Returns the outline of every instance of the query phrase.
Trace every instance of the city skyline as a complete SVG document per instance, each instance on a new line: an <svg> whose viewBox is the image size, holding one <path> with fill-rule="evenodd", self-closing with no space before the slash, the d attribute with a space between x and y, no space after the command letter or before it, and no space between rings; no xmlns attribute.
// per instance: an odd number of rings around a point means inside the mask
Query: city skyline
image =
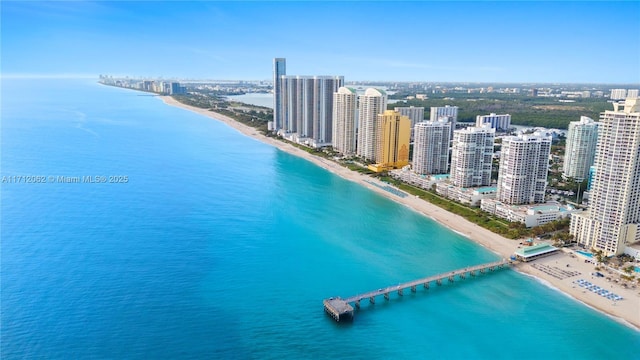
<svg viewBox="0 0 640 360"><path fill-rule="evenodd" d="M516 2L407 2L401 3L375 2L321 3L259 2L243 3L196 2L184 3L162 2L26 2L4 1L2 8L2 77L94 77L101 73L126 74L134 76L219 79L258 80L271 78L271 59L282 56L293 61L287 73L300 74L343 74L346 81L431 81L464 82L608 83L635 84L640 80L640 47L639 18L640 5L636 2L562 2L558 3ZM595 50L604 45L623 41L628 55L616 60L615 67L602 59ZM392 13L402 15L402 26L379 26ZM368 35L351 38L343 36L344 26ZM616 19L616 27L600 26L603 18ZM385 46L396 48L396 52L379 51Z"/></svg>

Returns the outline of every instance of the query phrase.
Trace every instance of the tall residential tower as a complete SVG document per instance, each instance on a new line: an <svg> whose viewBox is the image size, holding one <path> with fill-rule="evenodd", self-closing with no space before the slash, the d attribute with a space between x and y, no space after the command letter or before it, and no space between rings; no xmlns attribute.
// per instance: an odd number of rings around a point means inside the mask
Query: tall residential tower
<svg viewBox="0 0 640 360"><path fill-rule="evenodd" d="M503 138L498 177L497 200L507 204L517 205L544 202L548 171L548 166L551 144L551 138L544 135L534 134L507 137Z"/></svg>
<svg viewBox="0 0 640 360"><path fill-rule="evenodd" d="M418 174L424 175L431 174L446 174L448 169L450 133L451 124L447 122L443 119L443 121L433 121L421 122L415 125L414 133L415 139L413 153L413 171Z"/></svg>
<svg viewBox="0 0 640 360"><path fill-rule="evenodd" d="M357 105L357 95L354 89L346 87L340 87L333 97L333 138L332 142L335 150L347 156L351 156L355 154L356 148Z"/></svg>
<svg viewBox="0 0 640 360"><path fill-rule="evenodd" d="M604 251L608 255L621 254L627 245L640 241L640 98L628 99L623 103L615 103L613 111L605 111L600 118L594 165L594 172L590 193L589 210L584 213L572 215L570 229L578 243L590 248Z"/></svg>
<svg viewBox="0 0 640 360"><path fill-rule="evenodd" d="M566 140L566 147L563 168L563 176L566 178L574 178L579 181L587 179L589 175L589 169L593 164L595 153L598 134L597 132L598 124L588 117L582 116L579 121L570 122L568 129L568 134Z"/></svg>
<svg viewBox="0 0 640 360"><path fill-rule="evenodd" d="M386 109L387 105L387 93L379 89L370 88L366 90L364 95L360 95L358 99L359 103L358 110L358 133L357 152L358 156L371 161L378 161L377 157L379 148L379 133L378 114L382 114Z"/></svg>
<svg viewBox="0 0 640 360"><path fill-rule="evenodd" d="M452 145L452 150L450 176L451 181L454 186L466 188L491 185L491 180L492 160L494 145L495 130L488 124L482 127L467 127L469 128L454 131L454 135Z"/></svg>

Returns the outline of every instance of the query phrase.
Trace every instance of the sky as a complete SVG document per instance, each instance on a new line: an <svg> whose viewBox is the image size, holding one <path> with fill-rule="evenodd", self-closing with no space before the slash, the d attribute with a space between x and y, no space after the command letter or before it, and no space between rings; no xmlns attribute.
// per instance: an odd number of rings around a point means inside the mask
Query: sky
<svg viewBox="0 0 640 360"><path fill-rule="evenodd" d="M432 1L395 2L367 1L345 2L332 1L230 2L204 1L185 2L121 1L50 1L46 2L3 0L0 4L0 73L1 77L44 76L48 77L114 75L123 76L234 80L267 80L272 78L273 57L286 57L288 75L342 75L348 81L549 82L556 83L640 83L640 2L487 2L438 2Z"/></svg>

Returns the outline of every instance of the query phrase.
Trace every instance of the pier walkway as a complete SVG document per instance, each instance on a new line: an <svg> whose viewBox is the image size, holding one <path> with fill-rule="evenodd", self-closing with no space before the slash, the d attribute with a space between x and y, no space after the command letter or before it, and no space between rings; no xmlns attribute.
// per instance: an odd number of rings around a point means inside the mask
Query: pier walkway
<svg viewBox="0 0 640 360"><path fill-rule="evenodd" d="M349 303L354 303L355 308L360 308L360 302L365 299L369 299L370 303L374 304L377 296L382 295L385 300L389 300L389 294L396 291L399 296L403 296L404 290L408 289L412 292L416 292L418 286L422 286L427 289L430 287L430 283L434 282L438 285L442 285L442 281L454 282L456 277L460 279L464 279L468 276L475 276L488 270L493 271L498 268L502 268L506 265L510 265L512 261L504 259L499 261L468 267L419 279L404 283L387 287L372 291L344 298L336 297L323 300L325 310L334 320L338 321L349 320L353 318L353 308Z"/></svg>

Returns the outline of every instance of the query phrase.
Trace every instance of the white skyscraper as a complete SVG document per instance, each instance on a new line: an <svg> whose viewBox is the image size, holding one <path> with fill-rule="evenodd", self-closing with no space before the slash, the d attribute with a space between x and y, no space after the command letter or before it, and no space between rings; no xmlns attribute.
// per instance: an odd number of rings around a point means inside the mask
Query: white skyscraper
<svg viewBox="0 0 640 360"><path fill-rule="evenodd" d="M414 144L412 168L415 173L423 175L432 174L446 174L448 169L449 153L450 131L451 124L447 122L443 119L442 121L431 121L416 123L414 131L415 140Z"/></svg>
<svg viewBox="0 0 640 360"><path fill-rule="evenodd" d="M543 135L533 134L507 137L503 138L498 178L497 195L497 200L507 204L517 205L544 202L547 180L549 156L551 145L551 138Z"/></svg>
<svg viewBox="0 0 640 360"><path fill-rule="evenodd" d="M333 96L344 83L344 78L340 76L289 76L283 75L280 79L280 99L282 112L280 116L282 120L281 126L274 129L279 133L285 135L295 134L298 139L309 139L309 145L318 147L331 144L332 136Z"/></svg>
<svg viewBox="0 0 640 360"><path fill-rule="evenodd" d="M481 127L484 123L489 123L493 129L495 129L498 131L506 131L510 129L511 123L511 115L507 114L499 115L492 113L489 115L478 115L476 118L476 127Z"/></svg>
<svg viewBox="0 0 640 360"><path fill-rule="evenodd" d="M333 99L334 103L333 108L333 138L332 142L335 150L347 156L351 156L355 154L356 148L357 105L357 95L355 89L344 87L340 87L334 95Z"/></svg>
<svg viewBox="0 0 640 360"><path fill-rule="evenodd" d="M379 138L379 127L377 114L381 114L386 110L387 104L387 94L382 90L371 88L366 90L364 95L360 95L358 99L358 133L357 152L358 156L371 161L376 161L380 143Z"/></svg>
<svg viewBox="0 0 640 360"><path fill-rule="evenodd" d="M622 104L615 103L613 112L609 110L601 114L599 125L593 176L590 193L589 208L587 212L572 215L570 233L574 235L577 242L587 247L604 251L607 255L620 254L624 251L626 245L640 241L640 98L628 99Z"/></svg>
<svg viewBox="0 0 640 360"><path fill-rule="evenodd" d="M458 106L451 106L447 105L444 107L430 107L430 121L436 121L444 119L451 124L450 131L450 139L453 135L456 125L458 112Z"/></svg>
<svg viewBox="0 0 640 360"><path fill-rule="evenodd" d="M568 134L566 140L566 147L563 168L563 176L566 178L575 178L578 182L588 178L589 173L589 169L593 164L598 134L598 124L588 117L582 116L579 121L570 122L568 129Z"/></svg>
<svg viewBox="0 0 640 360"><path fill-rule="evenodd" d="M409 107L396 107L393 109L401 114L401 115L409 117L411 124L411 139L414 140L414 131L413 133L414 128L417 123L425 121L424 116L424 107L417 107L411 106Z"/></svg>
<svg viewBox="0 0 640 360"><path fill-rule="evenodd" d="M469 128L454 131L454 135L452 145L452 154L451 161L450 178L454 186L467 188L468 187L487 186L491 184L492 157L494 146L495 129L492 129L488 124L483 127L467 127Z"/></svg>
<svg viewBox="0 0 640 360"><path fill-rule="evenodd" d="M627 94L627 98L633 98L631 99L638 98L640 95L640 91L637 89L628 89Z"/></svg>

